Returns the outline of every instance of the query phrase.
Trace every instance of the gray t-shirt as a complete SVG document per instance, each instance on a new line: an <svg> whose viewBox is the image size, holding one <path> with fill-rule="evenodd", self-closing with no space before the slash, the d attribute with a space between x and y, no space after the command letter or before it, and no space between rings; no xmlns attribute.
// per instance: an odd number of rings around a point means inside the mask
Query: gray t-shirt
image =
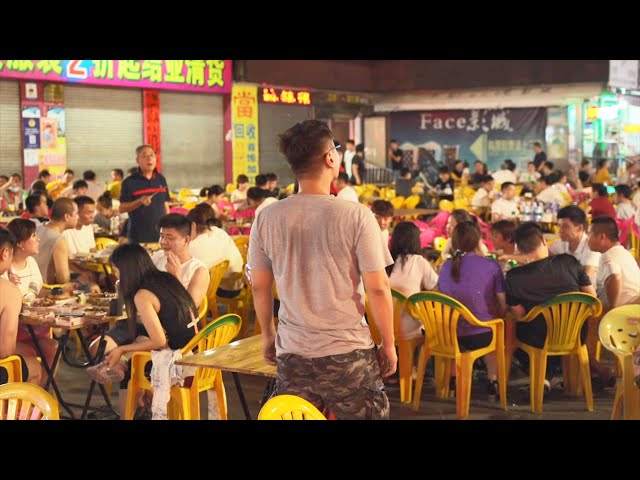
<svg viewBox="0 0 640 480"><path fill-rule="evenodd" d="M328 195L303 195L297 194L273 204L263 210L252 227L248 256L248 264L252 270L273 270L280 300L279 321L276 343L276 355L291 353L310 358L348 353L357 349L372 348L373 344L368 326L364 320L364 290L360 273L382 270L393 262L387 246L383 243L379 227L372 212L362 204L347 201Z"/></svg>

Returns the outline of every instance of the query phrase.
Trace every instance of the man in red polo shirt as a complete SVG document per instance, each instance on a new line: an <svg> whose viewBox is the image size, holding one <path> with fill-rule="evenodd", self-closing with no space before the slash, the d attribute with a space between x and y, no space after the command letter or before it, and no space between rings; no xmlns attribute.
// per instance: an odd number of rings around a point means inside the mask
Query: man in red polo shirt
<svg viewBox="0 0 640 480"><path fill-rule="evenodd" d="M608 200L607 188L604 184L596 183L592 185L592 200L586 210L586 213L591 213L592 219L601 216L609 216L613 218L616 218L615 210L612 203Z"/></svg>

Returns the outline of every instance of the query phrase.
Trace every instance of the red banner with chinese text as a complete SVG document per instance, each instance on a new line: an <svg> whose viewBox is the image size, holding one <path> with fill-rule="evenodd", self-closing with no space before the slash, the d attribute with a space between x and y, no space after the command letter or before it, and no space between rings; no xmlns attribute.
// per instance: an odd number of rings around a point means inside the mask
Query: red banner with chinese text
<svg viewBox="0 0 640 480"><path fill-rule="evenodd" d="M161 141L160 118L160 107L159 92L154 90L143 90L143 117L144 143L152 146L156 154L157 164L157 170L161 173Z"/></svg>

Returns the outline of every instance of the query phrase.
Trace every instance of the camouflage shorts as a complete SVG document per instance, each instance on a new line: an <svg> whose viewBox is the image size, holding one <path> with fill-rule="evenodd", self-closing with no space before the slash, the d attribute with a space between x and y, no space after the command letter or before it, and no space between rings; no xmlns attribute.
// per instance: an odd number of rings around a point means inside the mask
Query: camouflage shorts
<svg viewBox="0 0 640 480"><path fill-rule="evenodd" d="M389 403L380 374L379 368L374 349L360 349L348 353L315 358L307 358L293 354L286 354L277 357L277 381L273 395L292 394L305 398L322 410L324 406L333 413L337 419L389 419Z"/></svg>

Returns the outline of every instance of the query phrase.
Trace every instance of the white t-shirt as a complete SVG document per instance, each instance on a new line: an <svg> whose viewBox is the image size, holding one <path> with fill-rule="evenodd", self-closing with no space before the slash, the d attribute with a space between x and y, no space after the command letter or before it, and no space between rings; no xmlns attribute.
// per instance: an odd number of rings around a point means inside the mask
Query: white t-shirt
<svg viewBox="0 0 640 480"><path fill-rule="evenodd" d="M640 291L640 268L631 254L621 245L618 245L601 254L598 270L597 281L597 295L603 303L606 303L606 292L605 283L607 278L613 274L619 274L621 278L621 289L618 304L609 306L612 308L622 305L630 301L639 295Z"/></svg>
<svg viewBox="0 0 640 480"><path fill-rule="evenodd" d="M354 151L345 150L344 155L345 172L351 179L352 173L352 160L356 153L354 149Z"/></svg>
<svg viewBox="0 0 640 480"><path fill-rule="evenodd" d="M68 246L68 257L71 258L78 254L85 254L96 248L95 238L92 225L85 225L80 230L76 229L66 229L61 235L66 239Z"/></svg>
<svg viewBox="0 0 640 480"><path fill-rule="evenodd" d="M208 271L206 265L200 260L194 257L191 258L191 259L181 264L179 271L179 279L185 289L188 289L194 274L199 268L203 268ZM159 270L166 272L167 256L163 250L159 250L152 255L151 257L154 264Z"/></svg>
<svg viewBox="0 0 640 480"><path fill-rule="evenodd" d="M221 262L227 260L229 261L229 266L220 286L224 289L229 290L240 290L243 286L243 281L241 277L238 281L232 284L225 282L225 278L230 277L232 273L242 273L243 261L241 253L232 238L223 230L213 226L210 231L201 234L191 241L189 245L189 251L192 256L203 262L208 269Z"/></svg>
<svg viewBox="0 0 640 480"><path fill-rule="evenodd" d="M491 198L489 193L486 189L481 187L476 192L472 200L472 207L489 207L491 204Z"/></svg>
<svg viewBox="0 0 640 480"><path fill-rule="evenodd" d="M515 173L507 169L501 170L495 172L491 174L496 184L500 185L507 182L516 183L517 181Z"/></svg>
<svg viewBox="0 0 640 480"><path fill-rule="evenodd" d="M420 255L409 255L401 266L399 257L396 261L390 277L390 287L397 290L407 297L415 293L426 290L432 290L436 285L438 281L438 276L426 259ZM404 307L403 309L399 327L399 337L402 339L409 339L421 336L422 325L420 321L410 316Z"/></svg>
<svg viewBox="0 0 640 480"><path fill-rule="evenodd" d="M390 233L388 229L385 229L381 231L381 235L385 246L388 246L389 244Z"/></svg>
<svg viewBox="0 0 640 480"><path fill-rule="evenodd" d="M598 252L591 251L588 245L588 237L587 233L584 233L575 251L571 253L569 246L569 242L558 240L553 243L548 247L550 255L557 255L565 253L574 256L584 267L591 266L598 268L601 256L602 255ZM594 274L590 278L595 287L596 278Z"/></svg>
<svg viewBox="0 0 640 480"><path fill-rule="evenodd" d="M23 296L31 292L37 295L42 287L43 283L43 279L37 263L33 257L27 257L27 263L24 269L18 270L13 264L11 268L12 273L18 276L21 282L17 286ZM9 280L8 271L0 277ZM30 290L30 286L33 288Z"/></svg>
<svg viewBox="0 0 640 480"><path fill-rule="evenodd" d="M243 192L237 189L231 193L230 198L230 203L234 204L234 205L237 209L237 206L241 205L245 202L247 197L246 192L247 191Z"/></svg>
<svg viewBox="0 0 640 480"><path fill-rule="evenodd" d="M527 171L521 173L519 179L520 183L535 183L540 176L540 173L536 171L532 173L527 170Z"/></svg>
<svg viewBox="0 0 640 480"><path fill-rule="evenodd" d="M633 218L636 214L633 204L629 203L622 203L617 205L616 210L616 214L617 218L621 220L625 220L629 218Z"/></svg>
<svg viewBox="0 0 640 480"><path fill-rule="evenodd" d="M560 191L552 186L548 186L535 197L540 201L546 204L549 203L558 203L562 208L566 203L565 198Z"/></svg>
<svg viewBox="0 0 640 480"><path fill-rule="evenodd" d="M503 220L515 219L518 218L518 203L514 200L508 200L501 198L493 202L491 209L492 217L494 213L500 215L500 219Z"/></svg>
<svg viewBox="0 0 640 480"><path fill-rule="evenodd" d="M258 216L261 211L268 206L278 201L279 200L274 197L267 197L255 210L255 218L257 219Z"/></svg>
<svg viewBox="0 0 640 480"><path fill-rule="evenodd" d="M337 198L343 199L348 201L359 202L358 196L356 190L349 186L346 186L337 193Z"/></svg>

